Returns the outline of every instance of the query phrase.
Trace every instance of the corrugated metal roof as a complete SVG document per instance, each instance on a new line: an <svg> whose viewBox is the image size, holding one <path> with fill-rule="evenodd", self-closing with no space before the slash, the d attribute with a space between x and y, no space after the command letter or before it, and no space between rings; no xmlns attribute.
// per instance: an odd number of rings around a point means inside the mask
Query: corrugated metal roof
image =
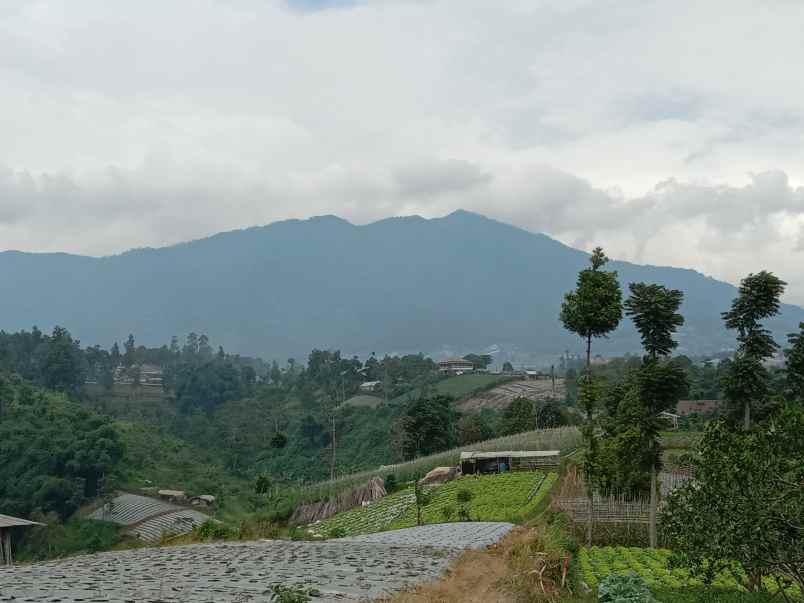
<svg viewBox="0 0 804 603"><path fill-rule="evenodd" d="M530 458L545 457L560 456L560 450L549 450L547 451L496 451L486 452L474 451L462 452L460 456L461 460L476 459L485 459L505 457L518 458Z"/></svg>
<svg viewBox="0 0 804 603"><path fill-rule="evenodd" d="M44 525L40 523L27 520L6 515L0 514L0 528L14 527L21 526Z"/></svg>

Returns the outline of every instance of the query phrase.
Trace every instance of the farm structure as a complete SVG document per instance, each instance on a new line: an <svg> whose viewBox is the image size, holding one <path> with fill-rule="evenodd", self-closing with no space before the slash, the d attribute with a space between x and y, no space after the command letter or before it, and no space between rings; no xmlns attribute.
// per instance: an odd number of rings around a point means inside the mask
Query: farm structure
<svg viewBox="0 0 804 603"><path fill-rule="evenodd" d="M720 402L719 400L679 400L676 406L676 413L682 417L694 414L708 415L713 413L719 408Z"/></svg>
<svg viewBox="0 0 804 603"><path fill-rule="evenodd" d="M647 524L649 520L650 502L647 498L635 497L622 495L602 496L595 494L592 510L594 521L601 523L630 524ZM582 523L588 521L589 507L588 497L576 494L572 495L565 495L554 498L554 505L560 510L568 514L573 522ZM692 478L688 475L677 472L662 471L659 475L659 485L662 498L666 498L673 490L684 485ZM660 504L659 513L663 508Z"/></svg>
<svg viewBox="0 0 804 603"><path fill-rule="evenodd" d="M9 566L13 564L13 555L11 538L12 530L16 528L29 527L43 524L15 517L0 514L0 565L4 565Z"/></svg>
<svg viewBox="0 0 804 603"><path fill-rule="evenodd" d="M124 527L126 533L150 543L158 542L163 535L177 535L190 532L197 526L210 520L209 516L194 509L189 509L160 500L138 495L123 493L90 514L89 519L113 522Z"/></svg>
<svg viewBox="0 0 804 603"><path fill-rule="evenodd" d="M460 457L461 463L461 471L463 475L495 473L500 473L508 471L534 471L540 469L558 467L560 458L560 450L548 450L546 451L530 451L462 452Z"/></svg>

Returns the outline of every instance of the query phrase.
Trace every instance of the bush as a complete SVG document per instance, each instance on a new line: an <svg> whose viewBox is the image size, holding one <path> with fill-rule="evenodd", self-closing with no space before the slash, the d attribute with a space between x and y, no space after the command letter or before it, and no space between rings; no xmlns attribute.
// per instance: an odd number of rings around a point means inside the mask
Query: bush
<svg viewBox="0 0 804 603"><path fill-rule="evenodd" d="M212 520L208 520L194 529L193 534L198 540L222 540L230 538L234 535L232 531L223 524Z"/></svg>
<svg viewBox="0 0 804 603"><path fill-rule="evenodd" d="M598 601L608 603L657 603L655 598L652 595L646 583L641 577L634 575L609 575L599 582L598 589Z"/></svg>
<svg viewBox="0 0 804 603"><path fill-rule="evenodd" d="M441 510L442 515L445 522L451 522L455 514L455 508L451 505L445 505Z"/></svg>
<svg viewBox="0 0 804 603"><path fill-rule="evenodd" d="M399 486L396 475L391 473L386 476L384 482L384 486L387 494L390 494L397 490Z"/></svg>
<svg viewBox="0 0 804 603"><path fill-rule="evenodd" d="M317 589L303 589L293 586L290 587L277 584L273 586L270 602L275 603L306 603L311 601L311 597L317 597L321 595Z"/></svg>
<svg viewBox="0 0 804 603"><path fill-rule="evenodd" d="M109 549L122 542L122 538L120 527L112 523L74 518L64 523L59 523L55 514L44 516L33 516L37 520L49 525L33 527L26 532L20 542L16 557L21 561L34 561L85 553L92 553Z"/></svg>

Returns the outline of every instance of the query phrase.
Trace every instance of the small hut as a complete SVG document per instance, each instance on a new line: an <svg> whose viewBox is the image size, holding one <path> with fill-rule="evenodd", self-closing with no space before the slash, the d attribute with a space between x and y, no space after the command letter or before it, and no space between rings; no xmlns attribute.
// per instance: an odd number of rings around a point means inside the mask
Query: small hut
<svg viewBox="0 0 804 603"><path fill-rule="evenodd" d="M558 467L560 459L560 451L555 450L547 451L507 451L475 452L469 451L461 453L461 471L463 475L479 473L497 473L509 471L530 471Z"/></svg>
<svg viewBox="0 0 804 603"><path fill-rule="evenodd" d="M0 565L5 565L10 566L13 562L11 535L13 529L21 527L27 527L44 524L10 516L0 514Z"/></svg>

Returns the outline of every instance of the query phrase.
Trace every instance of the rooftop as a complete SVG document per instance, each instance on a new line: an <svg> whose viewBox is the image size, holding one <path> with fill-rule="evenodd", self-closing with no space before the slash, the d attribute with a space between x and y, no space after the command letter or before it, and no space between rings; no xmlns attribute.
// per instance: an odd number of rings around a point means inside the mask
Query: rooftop
<svg viewBox="0 0 804 603"><path fill-rule="evenodd" d="M20 526L24 526L45 525L40 523L27 520L6 515L0 514L0 528L16 527Z"/></svg>
<svg viewBox="0 0 804 603"><path fill-rule="evenodd" d="M523 451L496 451L486 452L472 451L462 452L460 456L461 460L476 459L490 459L503 457L518 458L526 458L547 457L560 456L560 450L534 451Z"/></svg>

